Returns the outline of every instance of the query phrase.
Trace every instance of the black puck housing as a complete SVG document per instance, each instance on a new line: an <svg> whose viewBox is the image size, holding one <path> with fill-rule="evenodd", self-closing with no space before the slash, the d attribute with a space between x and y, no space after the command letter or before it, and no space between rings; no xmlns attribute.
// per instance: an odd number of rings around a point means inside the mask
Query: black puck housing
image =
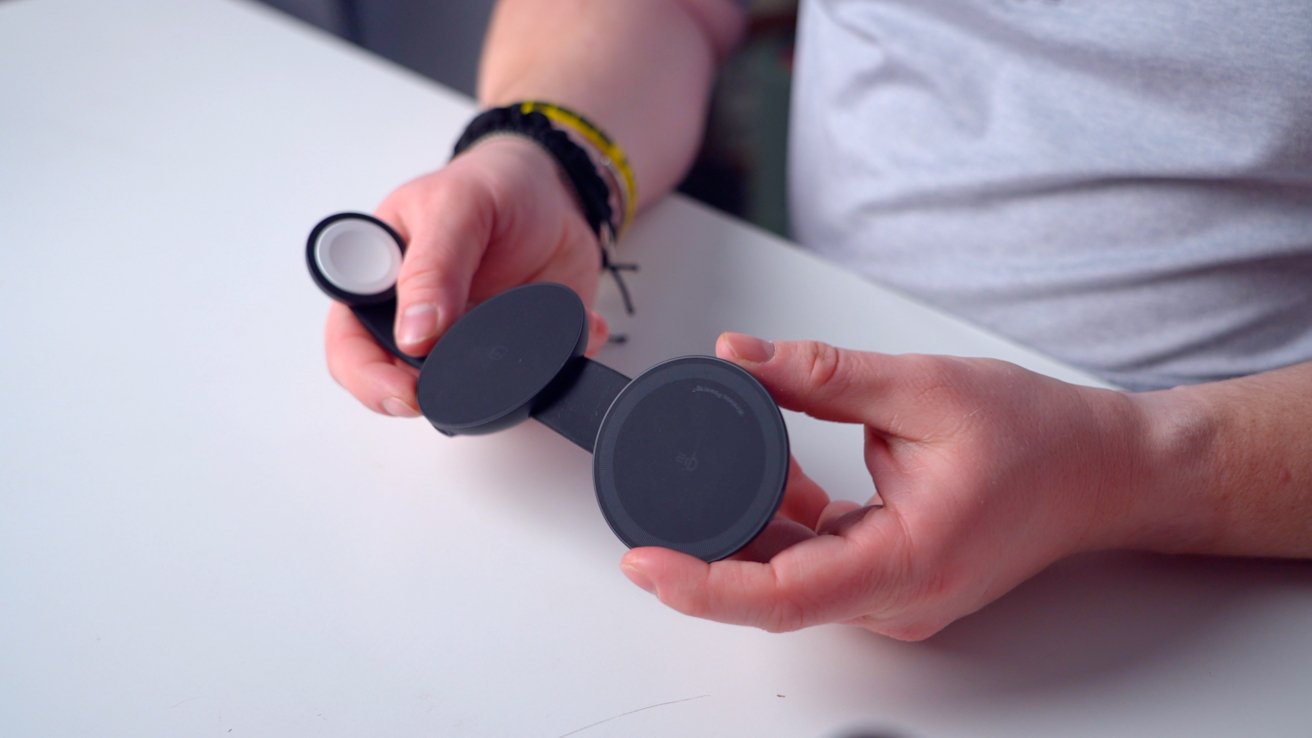
<svg viewBox="0 0 1312 738"><path fill-rule="evenodd" d="M588 337L586 311L575 292L559 284L539 283L514 288L471 309L440 338L423 365L417 384L418 405L426 418L441 432L452 435L491 433L526 419L539 398L551 387L571 360L582 355Z"/></svg>
<svg viewBox="0 0 1312 738"><path fill-rule="evenodd" d="M678 550L708 561L726 558L750 542L773 517L782 499L789 469L789 443L782 415L764 388L742 368L712 357L694 356L665 361L642 374L619 394L603 421L594 452L594 480L599 507L611 528L628 546L659 546Z"/></svg>

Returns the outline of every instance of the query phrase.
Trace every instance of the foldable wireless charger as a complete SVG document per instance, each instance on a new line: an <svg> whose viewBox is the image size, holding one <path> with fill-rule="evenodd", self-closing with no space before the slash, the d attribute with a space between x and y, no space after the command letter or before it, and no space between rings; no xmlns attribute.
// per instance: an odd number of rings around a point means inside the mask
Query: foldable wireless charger
<svg viewBox="0 0 1312 738"><path fill-rule="evenodd" d="M450 436L492 433L532 417L594 455L594 481L600 510L616 535L628 546L663 546L711 561L729 556L752 540L773 517L781 501L790 465L787 431L777 405L754 377L732 364L706 355L676 358L654 366L633 380L583 355L588 335L587 313L579 297L566 286L542 282L514 288L473 308L446 332L423 361L400 352L394 341L395 285L404 249L401 238L383 222L364 214L342 213L325 218L312 230L307 243L307 262L314 281L331 297L348 305L383 347L420 370L417 389L420 410L438 431Z"/></svg>

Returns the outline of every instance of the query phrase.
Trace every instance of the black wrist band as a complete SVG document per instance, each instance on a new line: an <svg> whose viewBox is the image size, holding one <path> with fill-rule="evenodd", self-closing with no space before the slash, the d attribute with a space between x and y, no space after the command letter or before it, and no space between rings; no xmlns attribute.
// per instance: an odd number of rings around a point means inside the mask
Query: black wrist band
<svg viewBox="0 0 1312 738"><path fill-rule="evenodd" d="M587 223L598 239L601 253L601 266L615 278L628 314L634 312L630 295L619 272L636 270L636 265L616 263L610 256L617 232L610 203L610 190L585 150L577 144L564 132L555 128L548 117L538 112L523 112L517 105L485 110L472 120L454 146L453 157L457 156L483 138L496 134L512 134L525 137L537 144L553 158L572 187Z"/></svg>

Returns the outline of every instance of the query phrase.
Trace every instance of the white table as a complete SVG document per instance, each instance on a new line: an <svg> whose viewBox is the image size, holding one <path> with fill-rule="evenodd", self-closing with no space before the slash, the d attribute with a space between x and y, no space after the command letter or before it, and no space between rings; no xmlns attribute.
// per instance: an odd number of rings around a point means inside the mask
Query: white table
<svg viewBox="0 0 1312 738"><path fill-rule="evenodd" d="M1307 564L1110 555L1068 560L924 644L903 644L838 626L779 636L686 618L661 607L617 572L621 548L594 507L588 456L534 423L486 438L446 440L423 423L372 416L333 384L323 367L319 332L326 303L303 272L303 236L320 216L341 209L369 209L398 182L442 163L471 102L258 7L221 0L15 0L0 5L0 514L0 736L840 736L880 730L903 736L1312 735L1312 571ZM624 322L612 292L601 305L633 339L602 357L630 375L670 355L709 351L719 330L735 329L873 348L994 355L1079 382L1081 375L841 272L772 238L676 198L652 209L624 246L644 268L632 283L640 314ZM788 417L801 462L835 493L859 499L869 493L856 429Z"/></svg>

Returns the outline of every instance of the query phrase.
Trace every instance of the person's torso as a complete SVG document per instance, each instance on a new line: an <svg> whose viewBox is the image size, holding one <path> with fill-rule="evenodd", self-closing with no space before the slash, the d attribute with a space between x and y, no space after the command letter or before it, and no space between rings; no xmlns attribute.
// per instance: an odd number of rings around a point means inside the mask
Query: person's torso
<svg viewBox="0 0 1312 738"><path fill-rule="evenodd" d="M805 0L800 24L790 146L792 221L799 241L878 280L1129 388L1150 388L1241 375L1312 359L1312 4L1304 0L1145 2L1130 0Z"/></svg>

